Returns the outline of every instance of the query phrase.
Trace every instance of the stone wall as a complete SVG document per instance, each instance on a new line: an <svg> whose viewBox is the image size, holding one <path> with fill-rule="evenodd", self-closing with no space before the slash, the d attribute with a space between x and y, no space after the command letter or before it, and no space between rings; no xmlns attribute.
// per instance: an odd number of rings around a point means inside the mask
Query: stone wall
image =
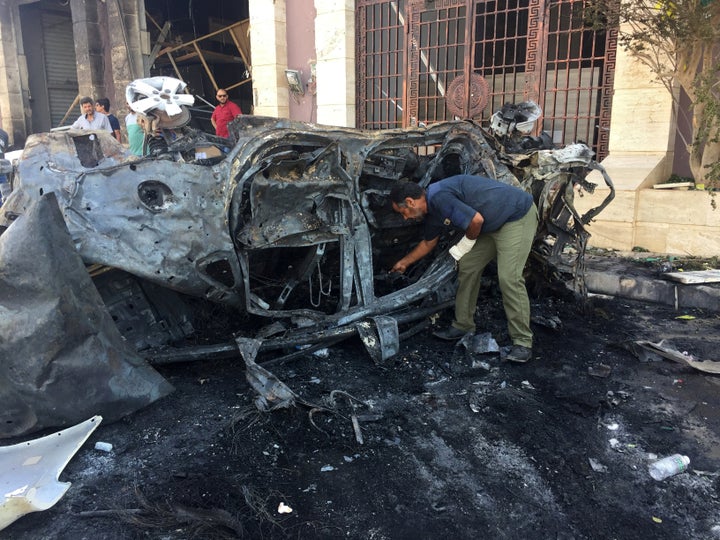
<svg viewBox="0 0 720 540"><path fill-rule="evenodd" d="M89 2L85 0L69 0L70 11L72 20L78 83L80 96L107 97L111 100L111 111L121 119L127 111L125 104L125 89L128 83L135 78L145 76L143 54L147 55L148 51L144 19L144 0L119 0L115 2ZM0 125L11 135L11 143L21 146L32 129L27 62L22 46L22 28L18 7L29 2L25 0L0 1ZM79 112L78 106L69 116L76 117Z"/></svg>
<svg viewBox="0 0 720 540"><path fill-rule="evenodd" d="M253 110L255 115L285 118L289 117L289 95L284 71L288 68L286 34L286 6L284 0L269 2L261 0L249 0L250 28L250 38L252 46Z"/></svg>
<svg viewBox="0 0 720 540"><path fill-rule="evenodd" d="M293 0L292 10L315 11L313 46L317 54L313 84L309 90L315 98L314 111L309 115L321 124L353 127L355 123L355 0ZM307 121L308 112L298 107L290 107L288 87L285 77L285 69L301 67L288 64L289 51L301 48L309 48L309 44L302 40L309 39L310 35L287 31L287 8L289 0L270 2L266 0L249 0L250 28L252 47L252 66L254 101L254 114ZM309 80L305 73L303 83Z"/></svg>
<svg viewBox="0 0 720 540"><path fill-rule="evenodd" d="M626 251L638 246L659 253L698 256L720 256L720 209L714 210L711 192L653 189L652 186L667 181L672 171L675 125L672 96L654 77L648 68L619 48L615 75L608 157L602 163L616 187L616 197L589 227L591 234L590 245ZM594 194L575 199L576 208L582 213L602 202L608 191L599 189ZM598 173L594 172L589 177L590 181L602 186L604 182Z"/></svg>
<svg viewBox="0 0 720 540"><path fill-rule="evenodd" d="M0 126L10 135L10 144L24 144L29 121L23 100L23 92L22 81L27 79L27 66L23 58L17 54L18 46L14 29L17 24L17 10L5 2L0 2Z"/></svg>
<svg viewBox="0 0 720 540"><path fill-rule="evenodd" d="M639 189L634 191L618 190L615 198L588 228L592 236L589 242L590 246L628 251L638 246L653 252L680 255L705 257L720 256L720 194L698 190ZM593 195L585 194L582 198L576 197L575 205L581 214L600 203L608 192L600 189Z"/></svg>

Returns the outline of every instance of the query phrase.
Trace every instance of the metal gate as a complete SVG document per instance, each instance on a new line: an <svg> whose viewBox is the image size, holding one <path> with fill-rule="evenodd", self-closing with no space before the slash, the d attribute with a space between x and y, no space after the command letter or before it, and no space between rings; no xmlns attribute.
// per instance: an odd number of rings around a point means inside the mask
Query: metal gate
<svg viewBox="0 0 720 540"><path fill-rule="evenodd" d="M452 103L461 107L464 111L469 109L462 104L470 98L467 81L469 76L468 69L470 65L468 59L472 56L468 41L468 0L442 0L437 2L419 3L413 5L411 11L409 65L408 115L411 124L418 122L429 123L451 119L450 108L446 98L450 97ZM453 86L453 91L449 95L450 85L457 81L461 81Z"/></svg>
<svg viewBox="0 0 720 540"><path fill-rule="evenodd" d="M383 129L400 127L406 124L404 119L406 54L406 21L404 0L383 1L367 0L358 0L356 20L358 24L358 68L358 126L368 129Z"/></svg>
<svg viewBox="0 0 720 540"><path fill-rule="evenodd" d="M557 145L582 140L592 146L601 160L607 152L617 32L595 32L586 24L584 0L411 0L407 2L384 0L358 0L358 126L368 129L387 128L442 121L458 117L485 120L506 102L536 101L543 109L543 125L538 127L549 132Z"/></svg>
<svg viewBox="0 0 720 540"><path fill-rule="evenodd" d="M78 94L78 82L73 33L73 25L69 7L55 3L45 1L19 5L24 50L27 59L29 86L29 98L32 114L32 133L48 131L52 128L59 126Z"/></svg>

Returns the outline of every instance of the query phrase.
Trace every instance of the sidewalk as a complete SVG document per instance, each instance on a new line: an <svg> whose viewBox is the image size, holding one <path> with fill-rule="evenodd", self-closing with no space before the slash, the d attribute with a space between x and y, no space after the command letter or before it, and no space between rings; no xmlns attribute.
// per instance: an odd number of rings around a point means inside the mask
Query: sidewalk
<svg viewBox="0 0 720 540"><path fill-rule="evenodd" d="M654 268L645 261L656 259L660 262L669 260L668 256L649 253L619 252L596 253L588 252L585 256L586 271L585 278L588 292L621 297L673 306L677 309L696 308L720 312L720 283L685 284L663 277L664 273L660 267Z"/></svg>

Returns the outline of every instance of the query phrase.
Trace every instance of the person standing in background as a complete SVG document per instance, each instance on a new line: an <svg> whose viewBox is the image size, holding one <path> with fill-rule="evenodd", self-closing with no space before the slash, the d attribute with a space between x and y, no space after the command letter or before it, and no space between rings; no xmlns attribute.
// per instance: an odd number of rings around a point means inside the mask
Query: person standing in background
<svg viewBox="0 0 720 540"><path fill-rule="evenodd" d="M121 133L119 120L114 115L110 113L110 103L108 98L100 98L96 100L95 107L96 111L105 115L106 115L110 124L112 132L114 136L118 142L122 142L122 138Z"/></svg>
<svg viewBox="0 0 720 540"><path fill-rule="evenodd" d="M144 136L144 132L143 127L139 124L137 115L134 111L130 110L130 113L125 116L125 123L128 135L129 151L134 155L139 156L143 156Z"/></svg>
<svg viewBox="0 0 720 540"><path fill-rule="evenodd" d="M80 105L82 113L72 125L71 127L75 129L98 130L105 130L112 133L112 129L106 115L95 110L92 98L86 96L80 99Z"/></svg>
<svg viewBox="0 0 720 540"><path fill-rule="evenodd" d="M219 103L214 110L211 119L212 124L216 131L216 135L229 139L229 133L227 127L228 123L238 116L242 114L241 108L228 99L228 95L226 90L219 88L216 94L216 97Z"/></svg>

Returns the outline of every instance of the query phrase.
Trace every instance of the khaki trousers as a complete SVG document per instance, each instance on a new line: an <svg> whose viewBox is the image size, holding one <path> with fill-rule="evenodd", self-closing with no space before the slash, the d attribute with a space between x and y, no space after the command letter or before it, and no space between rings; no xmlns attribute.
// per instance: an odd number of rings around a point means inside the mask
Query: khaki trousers
<svg viewBox="0 0 720 540"><path fill-rule="evenodd" d="M508 331L513 344L532 348L532 333L530 327L530 306L523 272L533 241L537 229L538 215L537 207L533 204L524 217L519 220L507 223L497 231L485 234L481 233L471 251L461 258L458 267L459 285L455 301L455 319L451 325L466 332L475 331L474 315L480 288L483 270L490 261L496 258L499 284L508 325Z"/></svg>

